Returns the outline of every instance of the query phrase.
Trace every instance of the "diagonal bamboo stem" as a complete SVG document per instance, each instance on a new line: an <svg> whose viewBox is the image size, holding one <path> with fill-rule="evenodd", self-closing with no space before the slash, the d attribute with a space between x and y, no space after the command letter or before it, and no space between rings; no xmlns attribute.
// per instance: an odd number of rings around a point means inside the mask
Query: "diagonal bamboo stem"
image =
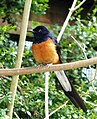
<svg viewBox="0 0 97 119"><path fill-rule="evenodd" d="M64 22L60 32L57 38L58 43L59 42L62 36L67 25L73 12L79 8L86 0L83 0L79 5L75 6L77 2L77 0L74 0L69 12L65 21Z"/></svg>

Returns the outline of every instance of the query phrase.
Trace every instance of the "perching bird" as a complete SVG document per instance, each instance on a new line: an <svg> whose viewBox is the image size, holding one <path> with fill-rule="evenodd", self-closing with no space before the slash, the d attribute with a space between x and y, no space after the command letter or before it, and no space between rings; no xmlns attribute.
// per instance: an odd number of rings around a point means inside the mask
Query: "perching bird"
<svg viewBox="0 0 97 119"><path fill-rule="evenodd" d="M60 48L58 44L56 39L52 36L49 30L44 26L38 26L34 29L29 31L32 32L34 34L34 38L32 48L33 55L36 61L41 64L58 64L62 63L60 55ZM82 110L86 112L87 110L85 105L83 101L71 83L67 78L64 72L65 71L55 71L56 75L61 86L65 94L77 108L81 108Z"/></svg>

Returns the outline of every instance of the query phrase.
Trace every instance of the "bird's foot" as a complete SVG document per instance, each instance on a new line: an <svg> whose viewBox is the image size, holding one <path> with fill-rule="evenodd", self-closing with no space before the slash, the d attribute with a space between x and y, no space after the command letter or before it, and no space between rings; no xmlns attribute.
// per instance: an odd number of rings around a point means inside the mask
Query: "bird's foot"
<svg viewBox="0 0 97 119"><path fill-rule="evenodd" d="M52 64L47 64L48 69Z"/></svg>

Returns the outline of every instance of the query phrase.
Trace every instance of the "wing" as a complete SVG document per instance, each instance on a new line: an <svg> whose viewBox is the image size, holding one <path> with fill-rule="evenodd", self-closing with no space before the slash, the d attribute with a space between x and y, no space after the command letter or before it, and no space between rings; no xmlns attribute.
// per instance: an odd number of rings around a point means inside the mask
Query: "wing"
<svg viewBox="0 0 97 119"><path fill-rule="evenodd" d="M61 58L61 48L58 43L56 39L53 37L51 37L51 38L56 46L56 49L59 57L60 63L62 63Z"/></svg>

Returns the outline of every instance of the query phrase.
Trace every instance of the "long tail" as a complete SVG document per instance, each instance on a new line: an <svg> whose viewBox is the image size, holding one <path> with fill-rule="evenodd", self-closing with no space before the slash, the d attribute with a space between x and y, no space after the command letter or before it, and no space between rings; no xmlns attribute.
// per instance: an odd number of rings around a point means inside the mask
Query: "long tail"
<svg viewBox="0 0 97 119"><path fill-rule="evenodd" d="M63 90L65 94L77 108L79 108L83 109L84 112L88 111L87 110L85 105L82 99L77 92L73 86L67 78L64 72L65 71L55 71L55 73Z"/></svg>

